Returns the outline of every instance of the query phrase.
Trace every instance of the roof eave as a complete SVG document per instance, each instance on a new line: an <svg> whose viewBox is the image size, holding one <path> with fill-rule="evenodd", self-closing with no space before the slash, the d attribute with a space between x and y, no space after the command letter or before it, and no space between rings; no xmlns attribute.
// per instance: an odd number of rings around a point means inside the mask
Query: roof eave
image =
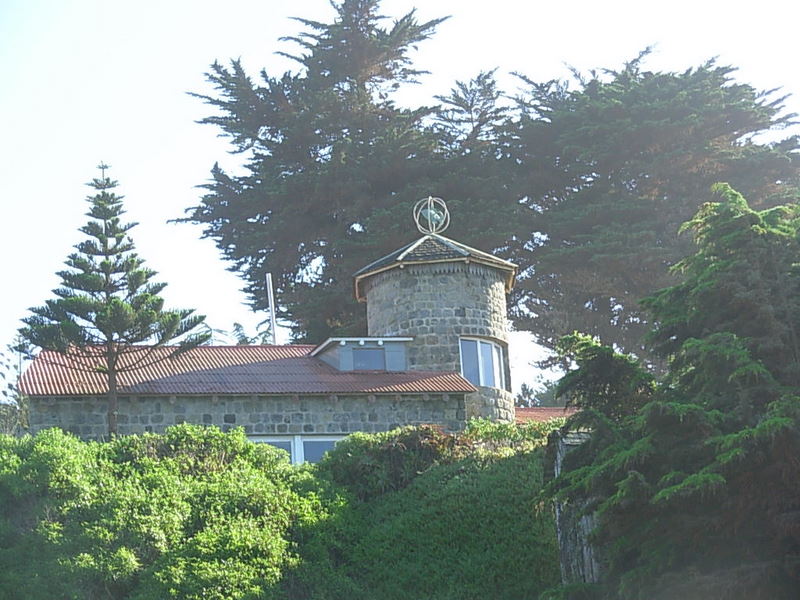
<svg viewBox="0 0 800 600"><path fill-rule="evenodd" d="M506 293L510 293L513 288L517 272L517 266L513 263L506 261L501 261L508 264L496 264L502 259L489 260L474 256L467 256L463 258L454 258L398 262L392 263L380 268L370 271L354 275L354 294L357 301L361 303L366 302L366 296L361 293L360 283L371 276L397 268L401 269L407 266L443 263L468 263L472 262L495 268L499 270L507 271L505 282L505 289Z"/></svg>

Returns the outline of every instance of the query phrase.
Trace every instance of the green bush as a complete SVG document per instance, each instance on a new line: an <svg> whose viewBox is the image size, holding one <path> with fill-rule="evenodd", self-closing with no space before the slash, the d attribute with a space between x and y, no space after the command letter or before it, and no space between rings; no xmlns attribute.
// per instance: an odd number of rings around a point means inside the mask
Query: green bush
<svg viewBox="0 0 800 600"><path fill-rule="evenodd" d="M384 434L351 436L337 447L320 466L293 467L280 449L248 442L241 430L223 434L219 429L180 425L161 435L124 436L107 443L84 442L57 429L22 438L0 437L0 598L93 600L236 599L478 598L526 598L555 583L557 568L552 519L548 511L538 512L534 502L543 478L538 448L546 432L475 423L464 435L454 436L431 427L407 428Z"/></svg>
<svg viewBox="0 0 800 600"><path fill-rule="evenodd" d="M303 561L287 580L300 597L332 599L459 599L482 598L503 599L532 598L559 581L555 530L550 507L536 505L543 478L541 448L553 426L520 427L499 425L485 421L473 423L463 435L453 436L431 428L406 428L374 436L364 435L352 436L329 454L320 467L321 476L332 477L362 501L350 502L332 518L318 523L301 550ZM401 446L408 463L409 472L397 468L395 460Z"/></svg>
<svg viewBox="0 0 800 600"><path fill-rule="evenodd" d="M149 435L118 438L106 444L82 442L56 429L18 440L4 439L0 449L0 597L37 598L238 598L261 597L279 580L282 569L295 561L289 529L324 512L313 496L303 497L291 489L295 473L282 452L269 446L250 444L241 431L224 434L216 429L184 425L170 429L164 436Z"/></svg>

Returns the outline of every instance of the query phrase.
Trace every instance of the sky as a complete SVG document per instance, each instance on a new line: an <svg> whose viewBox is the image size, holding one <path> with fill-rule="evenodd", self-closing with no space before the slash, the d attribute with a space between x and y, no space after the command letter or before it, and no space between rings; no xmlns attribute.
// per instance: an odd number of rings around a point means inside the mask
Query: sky
<svg viewBox="0 0 800 600"><path fill-rule="evenodd" d="M137 0L0 0L0 348L11 341L29 307L43 305L58 284L57 272L82 235L76 230L86 222L88 183L101 160L112 166L108 174L119 182L129 219L140 224L131 231L138 253L168 286L162 294L170 308L195 308L214 329L230 330L235 321L252 330L267 314L252 314L240 289L244 285L197 225L168 223L198 203L214 162L236 173L242 160L214 127L195 123L212 109L186 92L212 93L204 77L211 63L239 58L254 77L263 68L273 76L296 68L296 64L274 53L295 49L278 39L301 31L293 16L328 22L334 14L328 0L227 0ZM627 0L551 2L512 0L383 0L381 13L396 19L416 7L419 21L451 15L413 55L415 66L431 72L396 98L400 104L434 104L433 95L447 94L457 80L468 80L479 72L496 68L502 90L515 91L514 71L539 81L569 77L569 69L617 68L650 45L655 49L644 65L649 69L682 71L716 57L719 64L738 66L736 79L760 89L781 88L788 111L800 113L800 75L797 37L800 3L792 1L739 2L735 0L648 2ZM512 375L515 387L537 375L527 364L533 351L521 333L511 345ZM417 235L409 214L409 241Z"/></svg>

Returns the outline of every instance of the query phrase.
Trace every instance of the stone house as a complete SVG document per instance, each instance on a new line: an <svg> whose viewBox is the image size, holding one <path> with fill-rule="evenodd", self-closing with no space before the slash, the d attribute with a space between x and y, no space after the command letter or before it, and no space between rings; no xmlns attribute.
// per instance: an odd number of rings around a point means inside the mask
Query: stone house
<svg viewBox="0 0 800 600"><path fill-rule="evenodd" d="M448 430L461 430L469 418L478 416L514 423L515 414L510 384L506 299L517 272L514 264L439 235L438 231L421 227L422 237L358 271L354 276L355 297L367 305L368 332L364 337L328 339L318 345L197 347L165 362L151 360L170 349L143 347L126 358L148 366L120 374L119 387L118 433L162 432L167 426L183 422L243 428L250 438L288 449L294 461L315 460L346 434L357 431L378 432L404 425L437 424ZM20 387L30 399L30 432L57 426L86 438L102 438L107 430L104 376L79 360L43 350L23 375Z"/></svg>

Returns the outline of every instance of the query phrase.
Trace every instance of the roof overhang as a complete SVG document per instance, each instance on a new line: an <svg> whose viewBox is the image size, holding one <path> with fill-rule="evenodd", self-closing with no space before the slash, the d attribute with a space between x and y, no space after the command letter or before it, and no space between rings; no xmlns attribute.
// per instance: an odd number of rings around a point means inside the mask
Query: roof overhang
<svg viewBox="0 0 800 600"><path fill-rule="evenodd" d="M405 342L412 341L414 337L333 337L326 340L314 348L309 354L309 356L316 356L332 345L346 345L348 342L353 343L376 343L382 345L387 342Z"/></svg>
<svg viewBox="0 0 800 600"><path fill-rule="evenodd" d="M361 289L361 283L374 275L396 269L402 269L407 266L446 263L480 264L501 271L505 273L505 285L506 293L510 292L513 287L518 269L517 265L511 262L437 234L427 234L417 240L365 266L354 274L354 291L357 301L365 302L366 298ZM434 255L420 256L425 254L425 246L430 243L437 247L439 257ZM422 248L422 252L417 251Z"/></svg>
<svg viewBox="0 0 800 600"><path fill-rule="evenodd" d="M402 269L408 266L433 264L442 263L461 263L468 264L472 263L479 264L493 268L498 269L498 265L494 262L483 260L473 256L471 257L442 259L436 260L406 261L387 265L374 270L359 274L354 277L354 294L358 302L366 302L366 297L361 290L361 282L377 274L395 269ZM506 272L505 281L504 280L506 293L510 293L513 288L517 272L517 266L510 263L514 267Z"/></svg>

